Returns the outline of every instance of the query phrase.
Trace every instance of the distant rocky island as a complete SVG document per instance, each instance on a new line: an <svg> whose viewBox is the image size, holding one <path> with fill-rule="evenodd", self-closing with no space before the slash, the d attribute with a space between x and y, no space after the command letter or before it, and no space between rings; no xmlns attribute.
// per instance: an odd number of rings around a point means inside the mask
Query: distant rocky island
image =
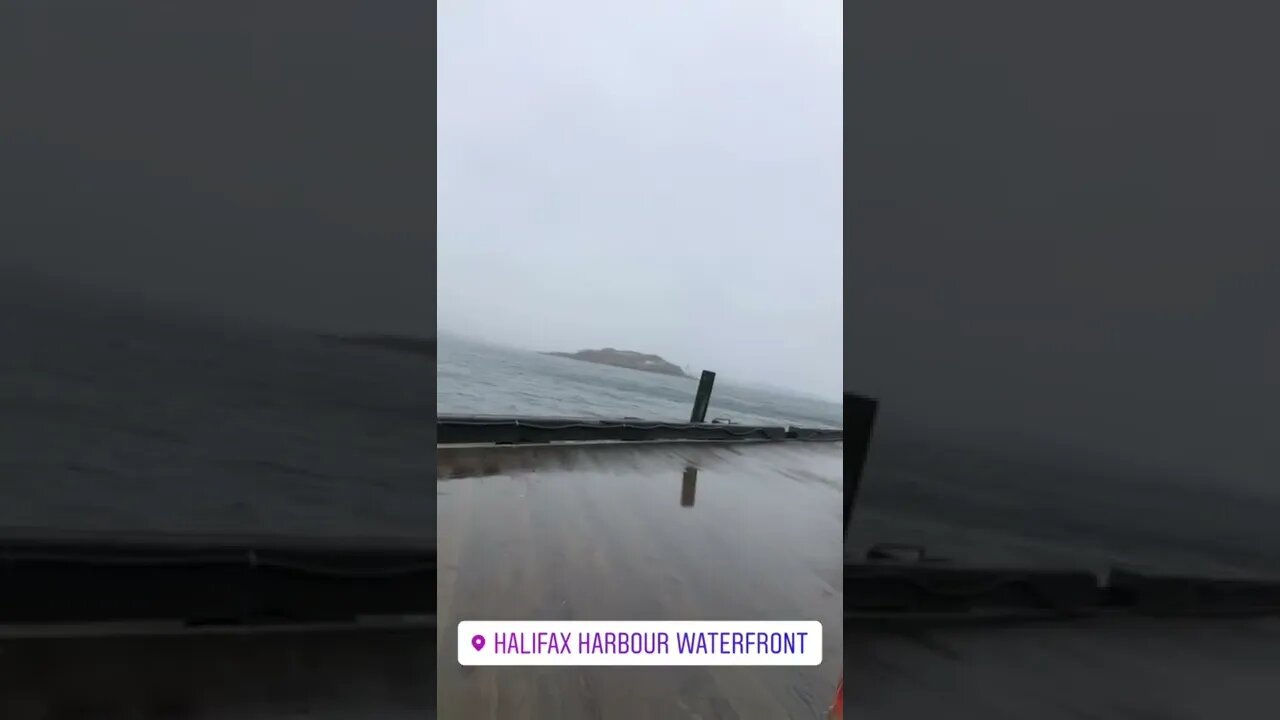
<svg viewBox="0 0 1280 720"><path fill-rule="evenodd" d="M547 352L543 354L599 364L680 377L689 377L680 367L656 355L611 348L605 348L597 350L581 350L575 353L559 352Z"/></svg>
<svg viewBox="0 0 1280 720"><path fill-rule="evenodd" d="M362 346L436 358L436 339L394 335L327 335L323 338L330 341L353 345Z"/></svg>

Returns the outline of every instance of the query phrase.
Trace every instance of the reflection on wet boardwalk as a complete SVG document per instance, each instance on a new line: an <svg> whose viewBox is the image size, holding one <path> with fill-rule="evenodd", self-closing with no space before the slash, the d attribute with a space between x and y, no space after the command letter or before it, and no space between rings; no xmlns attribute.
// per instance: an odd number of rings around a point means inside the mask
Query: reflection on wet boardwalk
<svg viewBox="0 0 1280 720"><path fill-rule="evenodd" d="M654 718L773 720L820 717L834 691L841 666L841 444L814 443L723 446L680 444L562 448L440 448L438 472L440 707L442 717L552 720ZM766 668L677 668L463 667L457 664L455 623L465 620L818 620L824 624L824 664L819 667Z"/></svg>

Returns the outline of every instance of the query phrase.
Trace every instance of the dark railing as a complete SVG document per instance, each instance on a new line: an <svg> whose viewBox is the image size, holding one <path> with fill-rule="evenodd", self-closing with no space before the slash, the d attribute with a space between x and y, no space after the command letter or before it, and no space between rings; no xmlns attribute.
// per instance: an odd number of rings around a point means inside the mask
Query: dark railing
<svg viewBox="0 0 1280 720"><path fill-rule="evenodd" d="M1280 583L1262 580L1241 580L1142 573L1113 568L1102 578L1087 570L1024 568L987 568L935 563L909 564L868 560L861 563L846 563L844 586L846 619L930 619L941 618L1033 617L1066 619L1119 614L1176 617L1240 616L1280 614Z"/></svg>
<svg viewBox="0 0 1280 720"><path fill-rule="evenodd" d="M179 541L146 539L122 540L10 539L0 543L0 624L66 624L168 620L190 627L352 623L365 616L407 616L434 617L436 560L433 548L284 544L266 541L234 544L221 541L190 538Z"/></svg>
<svg viewBox="0 0 1280 720"><path fill-rule="evenodd" d="M1005 619L1028 617L1068 619L1102 615L1127 614L1159 616L1223 616L1280 614L1280 582L1150 574L1115 568L1101 578L1090 570L1030 568L986 568L956 564L929 556L925 547L886 543L872 546L862 560L844 559L844 601L846 622L864 620L877 623ZM844 498L845 547L877 411L876 401L852 394L845 394L845 426L856 441L846 451Z"/></svg>
<svg viewBox="0 0 1280 720"><path fill-rule="evenodd" d="M606 441L629 442L684 440L735 442L758 442L796 440L819 441L838 441L843 439L843 430L784 426L762 426L715 423L689 423L618 419L535 417L503 417L444 415L437 419L437 442L442 445L478 443L509 444Z"/></svg>
<svg viewBox="0 0 1280 720"><path fill-rule="evenodd" d="M836 428L818 428L782 425L745 425L733 423L705 422L715 378L715 372L703 371L694 399L689 422L659 421L634 418L602 419L598 418L441 415L437 417L437 443L441 445L480 444L531 444L561 442L634 442L667 441L770 442L793 440L810 441L843 441L845 430Z"/></svg>

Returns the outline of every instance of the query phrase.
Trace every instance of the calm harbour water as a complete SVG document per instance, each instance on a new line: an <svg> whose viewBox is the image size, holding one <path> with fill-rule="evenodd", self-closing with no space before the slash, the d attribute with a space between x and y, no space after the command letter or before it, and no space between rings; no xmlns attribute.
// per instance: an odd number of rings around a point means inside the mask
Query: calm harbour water
<svg viewBox="0 0 1280 720"><path fill-rule="evenodd" d="M0 473L0 534L25 532L213 534L359 538L419 544L434 542L434 504L424 487L431 475L431 366L428 359L328 342L310 333L254 327L154 309L145 304L32 283L0 283Z"/></svg>
<svg viewBox="0 0 1280 720"><path fill-rule="evenodd" d="M1194 491L1176 487L1143 488L1116 478L1105 482L1068 466L1050 473L1006 471L999 452L980 462L929 462L935 451L926 445L905 451L891 442L897 428L888 424L878 428L846 550L855 554L874 542L916 542L953 559L979 563L1081 566L1102 570L1115 563L1164 571L1221 574L1280 573L1280 565L1266 549L1280 546L1280 532L1272 521L1275 504L1205 488ZM439 413L553 416L629 417L686 421L698 381L610 367L462 339L440 337L437 364L437 406ZM842 426L840 405L779 392L740 386L717 378L708 417L728 417L737 422Z"/></svg>
<svg viewBox="0 0 1280 720"><path fill-rule="evenodd" d="M440 336L437 360L437 411L443 414L475 414L597 417L631 417L653 420L687 421L698 381L589 363L453 337ZM708 418L727 417L738 423L785 424L822 427L842 426L842 405L773 390L748 387L718 377L713 391Z"/></svg>

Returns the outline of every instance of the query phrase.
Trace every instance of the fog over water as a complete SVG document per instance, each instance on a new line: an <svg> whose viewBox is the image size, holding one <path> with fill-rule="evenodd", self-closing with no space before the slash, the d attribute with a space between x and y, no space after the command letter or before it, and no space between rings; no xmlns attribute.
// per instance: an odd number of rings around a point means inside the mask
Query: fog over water
<svg viewBox="0 0 1280 720"><path fill-rule="evenodd" d="M661 355L672 362L839 399L843 348L842 5L828 2L658 2L637 6L576 0L537 4L499 1L442 5L438 17L438 207L439 317L442 328L528 349L568 351L608 346Z"/></svg>

